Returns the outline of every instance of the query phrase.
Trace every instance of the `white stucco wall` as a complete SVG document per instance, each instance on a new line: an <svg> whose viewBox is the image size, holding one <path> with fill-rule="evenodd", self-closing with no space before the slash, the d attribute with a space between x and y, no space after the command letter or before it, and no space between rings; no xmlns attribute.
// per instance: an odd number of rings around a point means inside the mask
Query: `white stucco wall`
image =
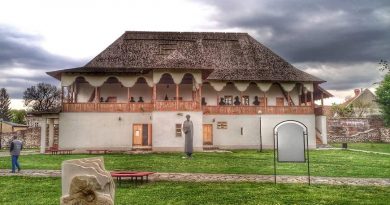
<svg viewBox="0 0 390 205"><path fill-rule="evenodd" d="M259 116L255 115L205 115L203 118L203 124L213 124L213 145L223 148L235 149L246 148L258 148L260 140L259 139ZM309 139L309 145L311 149L315 147L315 115L262 115L262 136L263 148L273 148L273 128L279 123L286 120L293 120L300 121L308 127ZM227 122L228 129L217 129L217 122ZM243 129L243 135L241 135L241 126Z"/></svg>
<svg viewBox="0 0 390 205"><path fill-rule="evenodd" d="M132 140L133 124L151 124L151 113L60 113L59 134L59 147L64 149L68 148L86 150L84 149L99 148L122 149L132 149Z"/></svg>
<svg viewBox="0 0 390 205"><path fill-rule="evenodd" d="M321 139L323 144L327 144L327 123L326 116L316 116L315 119L316 127L321 133Z"/></svg>
<svg viewBox="0 0 390 205"><path fill-rule="evenodd" d="M153 134L153 140L152 142L154 151L184 151L184 133L182 133L182 137L176 137L175 128L176 124L182 124L186 119L185 117L188 113L191 117L191 122L192 120L194 128L193 145L195 151L199 151L203 150L203 143L202 122L203 118L202 112L177 112L153 112L152 116L153 122L152 126Z"/></svg>

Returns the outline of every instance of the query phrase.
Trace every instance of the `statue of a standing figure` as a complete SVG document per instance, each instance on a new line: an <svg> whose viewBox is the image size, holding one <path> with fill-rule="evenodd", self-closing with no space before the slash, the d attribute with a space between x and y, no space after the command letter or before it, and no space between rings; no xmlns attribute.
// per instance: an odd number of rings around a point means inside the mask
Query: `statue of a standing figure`
<svg viewBox="0 0 390 205"><path fill-rule="evenodd" d="M183 126L182 128L185 135L185 147L184 151L186 154L188 158L192 158L191 157L193 150L193 124L191 120L190 119L190 115L186 115L186 121L184 121Z"/></svg>

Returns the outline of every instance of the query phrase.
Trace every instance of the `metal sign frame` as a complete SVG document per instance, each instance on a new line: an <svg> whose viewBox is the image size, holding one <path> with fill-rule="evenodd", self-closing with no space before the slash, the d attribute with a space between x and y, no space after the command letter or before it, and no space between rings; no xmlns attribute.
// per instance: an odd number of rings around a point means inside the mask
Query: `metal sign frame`
<svg viewBox="0 0 390 205"><path fill-rule="evenodd" d="M287 120L279 123L275 126L273 130L274 158L274 181L275 185L277 181L276 171L276 167L277 161L280 163L306 163L307 160L308 181L309 186L311 184L310 175L310 166L308 140L308 130L307 126L300 122L295 120ZM301 126L303 129L303 139L304 157L304 161L279 161L279 154L278 133L278 128L285 124L295 124ZM276 158L276 150L278 150L278 155Z"/></svg>

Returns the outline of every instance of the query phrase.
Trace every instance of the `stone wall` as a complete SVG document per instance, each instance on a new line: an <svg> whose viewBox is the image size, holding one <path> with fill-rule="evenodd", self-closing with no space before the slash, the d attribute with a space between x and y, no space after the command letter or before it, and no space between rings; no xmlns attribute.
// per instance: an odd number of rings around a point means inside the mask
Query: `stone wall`
<svg viewBox="0 0 390 205"><path fill-rule="evenodd" d="M390 143L390 128L380 128L379 131L380 129L381 141L383 142Z"/></svg>
<svg viewBox="0 0 390 205"><path fill-rule="evenodd" d="M40 146L40 136L41 132L40 131L40 127L34 127L32 128L27 128L29 129L13 132L7 133L3 133L1 138L1 142L2 148L8 148L11 142L14 135L18 136L18 140L19 138L23 143L24 148L39 148Z"/></svg>
<svg viewBox="0 0 390 205"><path fill-rule="evenodd" d="M330 143L334 142L338 143L343 142L390 142L389 129L384 128L383 120L379 118L341 118L337 119L327 119L328 137L328 142Z"/></svg>

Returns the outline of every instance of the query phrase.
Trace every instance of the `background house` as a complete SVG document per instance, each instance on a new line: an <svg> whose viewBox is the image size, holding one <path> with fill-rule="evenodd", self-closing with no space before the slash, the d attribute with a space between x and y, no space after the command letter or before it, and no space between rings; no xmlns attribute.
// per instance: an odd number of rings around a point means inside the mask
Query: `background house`
<svg viewBox="0 0 390 205"><path fill-rule="evenodd" d="M353 116L356 117L367 117L375 115L380 115L380 108L377 102L376 103L376 98L375 94L368 89L355 89L354 92L354 96L349 99L345 102L342 105L346 107L352 107L353 111Z"/></svg>
<svg viewBox="0 0 390 205"><path fill-rule="evenodd" d="M0 132L5 133L14 132L22 130L25 130L29 127L26 125L20 124L7 121L0 121Z"/></svg>

